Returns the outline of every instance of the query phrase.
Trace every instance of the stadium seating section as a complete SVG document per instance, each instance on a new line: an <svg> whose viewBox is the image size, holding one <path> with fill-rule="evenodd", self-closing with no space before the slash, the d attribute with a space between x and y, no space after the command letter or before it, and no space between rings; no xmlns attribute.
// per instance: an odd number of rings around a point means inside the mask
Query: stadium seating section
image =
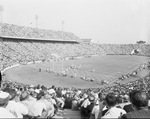
<svg viewBox="0 0 150 119"><path fill-rule="evenodd" d="M43 60L47 60L51 58L51 54L57 54L63 58L70 57L82 56L97 55L105 55L109 54L114 55L126 55L130 54L133 49L137 49L141 50L139 55L144 55L149 56L150 54L150 45L148 44L96 44L92 43L90 44L86 44L80 43L80 38L73 34L74 33L49 30L39 29L14 25L6 24L5 22L2 27L2 36L17 37L21 39L13 39L13 41L10 37L9 39L5 38L6 39L1 40L0 45L1 51L0 62L0 69L3 69L9 66L13 65L17 63L23 63L32 61ZM71 41L69 43L64 42L52 42L51 40L60 41L60 40L67 41ZM37 38L41 38L42 40L36 41L36 43L32 38L36 39ZM31 37L31 40L22 40L21 38L26 38L30 39ZM49 39L50 42L47 42L47 40L43 40L44 39ZM76 43L74 42L70 43L72 41L76 41Z"/></svg>

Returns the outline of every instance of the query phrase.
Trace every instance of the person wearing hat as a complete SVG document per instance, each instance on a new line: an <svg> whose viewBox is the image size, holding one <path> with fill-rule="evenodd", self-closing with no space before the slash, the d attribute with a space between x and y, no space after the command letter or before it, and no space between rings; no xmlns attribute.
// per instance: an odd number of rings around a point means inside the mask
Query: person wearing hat
<svg viewBox="0 0 150 119"><path fill-rule="evenodd" d="M10 111L6 109L7 103L8 105L9 97L9 93L8 93L1 91L0 92L0 118L15 118L15 116L10 112L8 112Z"/></svg>

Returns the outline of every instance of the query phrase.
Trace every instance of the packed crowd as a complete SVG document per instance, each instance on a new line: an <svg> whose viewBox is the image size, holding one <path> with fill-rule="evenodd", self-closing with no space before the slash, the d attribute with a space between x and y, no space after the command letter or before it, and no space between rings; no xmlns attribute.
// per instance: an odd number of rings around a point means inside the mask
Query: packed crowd
<svg viewBox="0 0 150 119"><path fill-rule="evenodd" d="M136 77L138 73L142 71L144 69L148 69L146 68L150 69L150 61L148 61L139 66L135 69L131 71L126 74L122 75L119 79L121 80L125 80L131 77Z"/></svg>
<svg viewBox="0 0 150 119"><path fill-rule="evenodd" d="M12 24L8 24L4 23L2 26L2 36L16 37L25 38L34 38L51 39L59 41L59 39L67 40L72 41L76 39L77 43L62 43L49 42L42 40L38 42L33 40L27 40L27 41L19 39L13 40L15 39L2 39L0 43L0 69L3 69L12 65L20 63L26 64L28 62L33 62L39 60L48 60L52 58L52 54L56 54L62 58L74 57L83 56L88 57L86 56L97 55L105 55L109 54L114 55L129 55L133 49L138 49L139 51L139 55L143 55L150 56L150 45L148 44L96 44L93 43L89 44L84 44L77 41L80 41L79 37L78 37L72 33L49 30L39 29L21 26L14 25Z"/></svg>
<svg viewBox="0 0 150 119"><path fill-rule="evenodd" d="M20 26L12 24L3 23L2 26L2 31L1 31L3 36L21 37L26 38L35 38L50 39L65 40L75 40L75 41L79 40L79 37L78 37L72 33L68 32L57 31L51 30L40 29L29 27Z"/></svg>
<svg viewBox="0 0 150 119"><path fill-rule="evenodd" d="M8 40L4 39L0 44L1 48L1 59L4 59L2 63L0 64L3 64L4 68L9 66L10 65L20 62L28 62L36 60L40 60L47 59L51 57L51 54L57 54L62 57L64 58L74 56L79 56L96 55L115 54L115 55L120 54L130 54L130 52L134 49L139 49L140 51L140 55L149 55L149 45L140 45L136 44L134 45L130 44L126 45L100 44L82 44L78 43L76 44L74 43L70 44L64 43L66 44L60 43L54 43L42 41L38 42L30 41L12 40ZM20 26L8 24L4 23L2 27L2 36L17 37L28 38L57 39L59 42L59 39L68 40L74 40L79 41L79 38L73 34L72 33L55 31L50 30L36 29L33 28ZM11 64L6 64L9 62Z"/></svg>
<svg viewBox="0 0 150 119"><path fill-rule="evenodd" d="M56 54L62 58L65 59L65 58L74 57L80 57L80 56L84 57L95 55L105 55L109 54L114 55L129 55L132 50L132 47L138 47L140 51L140 54L138 55L144 55L149 56L150 51L150 47L148 44L142 45L136 45L138 44L133 45L132 44L130 48L130 45L112 45L106 44L108 45L102 44L70 44L64 43L66 44L60 43L42 42L26 41L26 42L18 40L6 40L6 39L2 41L4 42L0 42L1 50L2 50L0 55L1 61L0 61L3 66L3 67L1 65L1 69L3 68L3 69L9 66L20 63L24 63L37 61L41 60L49 60L54 57L52 54Z"/></svg>

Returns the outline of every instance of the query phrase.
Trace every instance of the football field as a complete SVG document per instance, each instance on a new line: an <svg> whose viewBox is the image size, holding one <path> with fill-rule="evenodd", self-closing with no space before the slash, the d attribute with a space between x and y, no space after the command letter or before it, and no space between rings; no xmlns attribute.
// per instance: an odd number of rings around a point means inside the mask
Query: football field
<svg viewBox="0 0 150 119"><path fill-rule="evenodd" d="M53 84L54 85L62 87L68 87L89 88L94 88L101 87L103 86L99 83L103 80L107 81L109 85L110 84L119 78L122 74L126 74L131 71L135 69L143 63L149 60L150 60L150 58L149 57L141 56L117 55L108 55L104 56L95 56L91 58L87 58L72 60L59 61L51 62L45 62L33 64L25 65L21 65L21 66L10 69L5 72L7 78L12 80L15 81L26 84L31 84L35 85L39 84L44 85L50 88ZM93 82L91 81L87 81L80 78L84 77L95 80ZM66 71L67 75L68 76L62 76L62 71ZM50 72L47 70L54 70L55 73ZM38 70L41 69L41 72Z"/></svg>

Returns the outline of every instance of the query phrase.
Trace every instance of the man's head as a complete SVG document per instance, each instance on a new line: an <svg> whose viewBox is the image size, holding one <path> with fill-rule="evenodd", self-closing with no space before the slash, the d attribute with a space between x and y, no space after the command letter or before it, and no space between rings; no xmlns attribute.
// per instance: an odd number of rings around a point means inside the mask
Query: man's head
<svg viewBox="0 0 150 119"><path fill-rule="evenodd" d="M138 90L132 90L129 94L129 100L131 103L132 101L131 102L132 99L133 94Z"/></svg>
<svg viewBox="0 0 150 119"><path fill-rule="evenodd" d="M106 97L106 95L101 93L98 94L98 95L100 99L100 101L104 101Z"/></svg>
<svg viewBox="0 0 150 119"><path fill-rule="evenodd" d="M114 93L108 93L106 96L105 100L107 105L107 106L111 107L115 106L117 102L117 98L115 97Z"/></svg>
<svg viewBox="0 0 150 119"><path fill-rule="evenodd" d="M126 94L123 96L123 99L125 103L130 101L130 96Z"/></svg>
<svg viewBox="0 0 150 119"><path fill-rule="evenodd" d="M134 108L139 110L140 109L144 107L147 107L148 105L148 97L146 93L141 91L134 91L132 94L131 98L131 102Z"/></svg>
<svg viewBox="0 0 150 119"><path fill-rule="evenodd" d="M117 98L117 103L122 103L123 102L123 98L119 95L115 98Z"/></svg>

